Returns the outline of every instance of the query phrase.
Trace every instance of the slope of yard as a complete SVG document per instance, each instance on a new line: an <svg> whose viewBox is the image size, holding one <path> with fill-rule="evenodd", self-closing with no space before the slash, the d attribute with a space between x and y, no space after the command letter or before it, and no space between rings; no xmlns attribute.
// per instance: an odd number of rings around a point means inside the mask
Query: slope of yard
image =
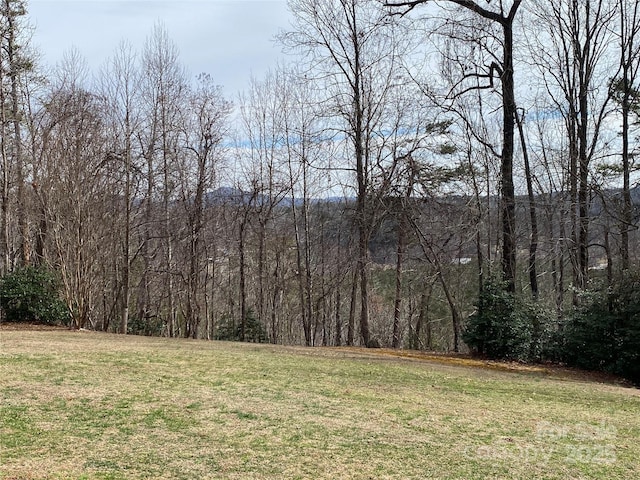
<svg viewBox="0 0 640 480"><path fill-rule="evenodd" d="M640 478L640 396L637 389L555 375L536 369L513 371L419 358L398 358L387 353L351 349L312 349L122 336L83 332L4 330L0 334L0 478L7 479L192 479L213 478L236 479L430 479L625 479Z"/></svg>

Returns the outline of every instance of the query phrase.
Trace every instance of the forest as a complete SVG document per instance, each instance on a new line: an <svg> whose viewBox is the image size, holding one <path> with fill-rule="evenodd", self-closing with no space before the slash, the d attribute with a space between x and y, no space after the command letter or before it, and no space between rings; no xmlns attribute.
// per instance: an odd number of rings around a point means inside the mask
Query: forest
<svg viewBox="0 0 640 480"><path fill-rule="evenodd" d="M293 23L276 37L291 61L274 67L233 99L215 82L215 64L209 73L188 73L166 28L159 22L141 46L123 42L99 71L90 72L80 50L71 49L57 66L46 66L31 45L27 0L0 0L0 113L1 142L0 301L5 321L41 321L115 333L317 346L352 345L462 352L527 361L548 360L615 372L640 380L640 311L638 147L640 120L640 6L638 0L498 0L387 0L288 0Z"/></svg>

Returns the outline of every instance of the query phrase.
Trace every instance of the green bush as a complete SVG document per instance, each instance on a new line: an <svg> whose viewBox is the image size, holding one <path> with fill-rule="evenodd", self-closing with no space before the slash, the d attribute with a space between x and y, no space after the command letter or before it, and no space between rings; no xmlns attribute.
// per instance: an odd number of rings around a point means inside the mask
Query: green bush
<svg viewBox="0 0 640 480"><path fill-rule="evenodd" d="M244 338L242 338L242 327L240 323L235 324L232 316L228 315L223 316L222 320L218 325L215 337L216 340L233 341L243 341L257 343L265 343L267 340L267 334L261 322L256 318L253 310L249 309L246 315L244 333Z"/></svg>
<svg viewBox="0 0 640 480"><path fill-rule="evenodd" d="M605 371L621 375L640 384L640 272L627 273L629 274L608 289L602 286L593 288L582 296L581 305L569 319L562 333L563 341L563 359L567 364L581 368Z"/></svg>
<svg viewBox="0 0 640 480"><path fill-rule="evenodd" d="M10 272L0 280L0 305L4 313L4 319L8 322L32 322L48 324L68 324L70 320L70 311L59 296L59 286L56 276L50 271L44 268L26 267Z"/></svg>
<svg viewBox="0 0 640 480"><path fill-rule="evenodd" d="M548 336L543 312L533 304L524 301L507 291L505 283L498 280L489 280L484 286L476 305L477 310L469 319L461 337L473 353L497 359L506 359L524 361L539 360Z"/></svg>
<svg viewBox="0 0 640 480"><path fill-rule="evenodd" d="M133 316L128 319L127 332L129 334L145 336L162 336L166 329L166 324L159 316L151 316L143 317Z"/></svg>

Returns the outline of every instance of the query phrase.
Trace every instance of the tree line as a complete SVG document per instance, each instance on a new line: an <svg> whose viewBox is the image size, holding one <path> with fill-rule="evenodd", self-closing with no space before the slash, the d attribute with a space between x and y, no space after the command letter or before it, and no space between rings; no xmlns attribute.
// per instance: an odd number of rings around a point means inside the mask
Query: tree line
<svg viewBox="0 0 640 480"><path fill-rule="evenodd" d="M1 271L3 275L31 266L55 272L72 326L109 331L200 338L228 338L311 345L357 345L459 350L470 347L462 340L468 323L503 294L541 310L547 330L557 332L587 304L586 292L611 290L637 269L637 188L639 28L637 0L586 0L565 2L457 0L444 1L289 0L292 26L277 39L294 61L274 67L235 99L228 99L209 73L192 78L180 61L179 52L164 27L158 23L140 49L123 42L99 71L90 73L78 50L69 51L57 66L45 69L30 48L26 0L2 0L0 73L2 201ZM536 314L524 323L539 326Z"/></svg>

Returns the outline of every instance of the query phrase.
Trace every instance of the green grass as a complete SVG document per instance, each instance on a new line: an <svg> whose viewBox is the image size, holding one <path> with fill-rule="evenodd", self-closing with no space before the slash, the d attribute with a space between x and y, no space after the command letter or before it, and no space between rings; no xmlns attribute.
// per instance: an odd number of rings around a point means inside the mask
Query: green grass
<svg viewBox="0 0 640 480"><path fill-rule="evenodd" d="M640 478L640 395L638 390L571 377L550 376L536 370L520 372L466 366L352 349L312 349L122 336L61 331L4 331L0 332L0 479L203 479L305 479L309 478L378 479L579 479L583 478L620 479Z"/></svg>

